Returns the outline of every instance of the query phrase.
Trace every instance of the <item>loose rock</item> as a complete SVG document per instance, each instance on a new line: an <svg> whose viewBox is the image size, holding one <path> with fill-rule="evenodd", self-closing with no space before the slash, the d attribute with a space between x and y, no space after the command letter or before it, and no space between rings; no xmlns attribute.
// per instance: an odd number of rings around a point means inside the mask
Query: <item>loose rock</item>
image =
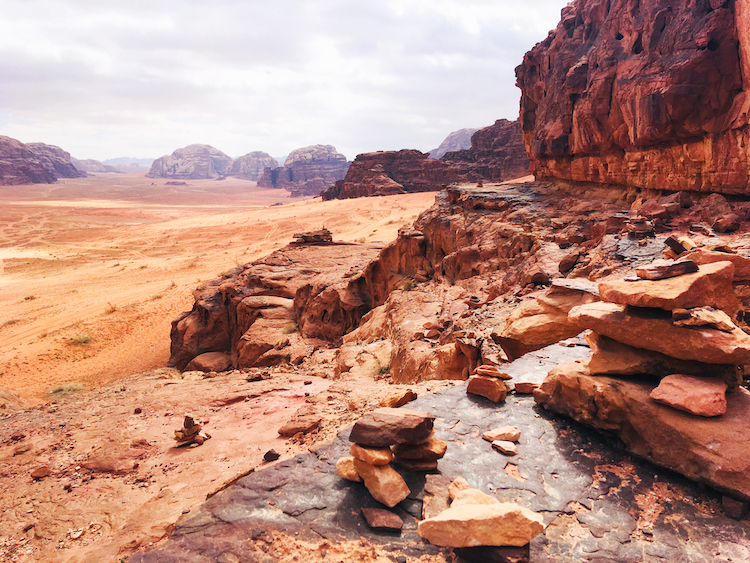
<svg viewBox="0 0 750 563"><path fill-rule="evenodd" d="M354 458L371 465L378 466L387 465L393 459L394 455L392 451L388 448L370 448L361 446L357 444L353 444L350 448L350 453Z"/></svg>
<svg viewBox="0 0 750 563"><path fill-rule="evenodd" d="M497 440L492 442L492 447L496 450L504 454L509 455L517 455L519 452L518 448L513 442L502 440Z"/></svg>
<svg viewBox="0 0 750 563"><path fill-rule="evenodd" d="M351 456L347 456L339 459L336 465L337 474L344 479L355 482L361 482L361 478L354 465L354 458Z"/></svg>
<svg viewBox="0 0 750 563"><path fill-rule="evenodd" d="M369 526L374 529L383 529L393 531L400 531L403 527L403 520L397 515L392 512L386 510L374 508L362 508L362 513Z"/></svg>
<svg viewBox="0 0 750 563"><path fill-rule="evenodd" d="M704 378L675 374L663 378L658 386L649 395L656 401L693 414L709 417L718 416L724 414L727 408L726 396L727 386L723 381L712 378Z"/></svg>
<svg viewBox="0 0 750 563"><path fill-rule="evenodd" d="M507 388L505 384L502 380L493 377L479 376L471 376L467 386L467 392L471 394L482 396L494 402L504 401L507 396Z"/></svg>
<svg viewBox="0 0 750 563"><path fill-rule="evenodd" d="M519 441L522 432L517 428L513 426L505 426L500 428L494 429L484 433L481 437L485 440L492 442L499 440L513 442Z"/></svg>
<svg viewBox="0 0 750 563"><path fill-rule="evenodd" d="M417 444L426 440L432 432L435 417L428 413L406 409L381 408L364 415L353 427L349 439L358 444L373 447L388 447L395 444Z"/></svg>
<svg viewBox="0 0 750 563"><path fill-rule="evenodd" d="M391 508L406 498L410 492L409 488L399 473L394 470L390 465L380 466L372 466L356 459L353 460L354 467L372 496L380 502Z"/></svg>

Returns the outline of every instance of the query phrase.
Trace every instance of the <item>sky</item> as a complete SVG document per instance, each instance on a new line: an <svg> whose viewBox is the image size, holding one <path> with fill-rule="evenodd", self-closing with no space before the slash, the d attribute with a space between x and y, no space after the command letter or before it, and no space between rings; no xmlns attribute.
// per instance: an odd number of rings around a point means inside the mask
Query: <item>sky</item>
<svg viewBox="0 0 750 563"><path fill-rule="evenodd" d="M436 147L451 132L465 127L482 128L501 118L517 119L520 95L513 71L527 52L556 26L567 0L262 0L0 0L0 134L26 142L43 142L60 146L77 158L158 157L192 143L207 143L234 157L259 150L278 157L310 144L332 144L352 161L358 153L413 148L426 151Z"/></svg>

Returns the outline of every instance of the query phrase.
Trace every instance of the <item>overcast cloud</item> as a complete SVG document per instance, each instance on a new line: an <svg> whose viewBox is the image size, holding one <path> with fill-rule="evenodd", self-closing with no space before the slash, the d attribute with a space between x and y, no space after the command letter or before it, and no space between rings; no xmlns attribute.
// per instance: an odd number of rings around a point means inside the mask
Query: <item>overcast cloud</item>
<svg viewBox="0 0 750 563"><path fill-rule="evenodd" d="M448 133L459 128L488 126L500 118L517 119L519 98L514 72L524 53L556 26L565 0L387 0L158 0L118 2L99 0L0 0L0 133L27 142L40 141L61 146L77 158L158 157L190 143L208 143L234 157L259 149L279 157L298 147L319 143L334 145L351 160L361 152L415 148L425 151L437 146Z"/></svg>

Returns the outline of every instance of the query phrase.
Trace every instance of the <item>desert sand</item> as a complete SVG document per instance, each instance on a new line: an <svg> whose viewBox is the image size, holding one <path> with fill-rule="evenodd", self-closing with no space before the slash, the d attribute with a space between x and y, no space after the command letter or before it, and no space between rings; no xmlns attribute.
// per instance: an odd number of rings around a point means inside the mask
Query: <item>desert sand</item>
<svg viewBox="0 0 750 563"><path fill-rule="evenodd" d="M166 180L145 178L143 174L100 174L81 179L61 180L57 184L0 187L0 388L10 388L32 404L48 401L57 392L78 388L89 389L138 373L166 365L169 355L169 334L171 319L192 306L192 291L201 280L212 279L224 271L258 258L290 242L294 232L328 227L336 239L355 242L394 240L399 227L412 222L434 199L434 193L410 194L377 198L324 202L318 199L290 199L287 191L258 188L253 182L236 179L189 181L183 186L166 186Z"/></svg>

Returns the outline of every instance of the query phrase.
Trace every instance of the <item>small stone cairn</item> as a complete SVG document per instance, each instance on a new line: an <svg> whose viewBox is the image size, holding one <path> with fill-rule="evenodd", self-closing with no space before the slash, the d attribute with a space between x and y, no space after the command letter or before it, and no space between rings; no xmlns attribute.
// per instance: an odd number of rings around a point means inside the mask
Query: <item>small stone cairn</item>
<svg viewBox="0 0 750 563"><path fill-rule="evenodd" d="M692 414L707 417L723 415L727 410L726 394L742 382L741 366L750 363L750 337L733 322L741 306L733 291L735 265L728 259L699 265L690 260L661 261L637 270L635 277L599 283L599 290L602 301L575 307L569 312L569 319L582 328L593 331L585 337L592 349L591 359L582 366L590 375L652 375L660 378L660 384L650 393L653 400Z"/></svg>
<svg viewBox="0 0 750 563"><path fill-rule="evenodd" d="M195 447L202 445L205 441L211 437L209 434L201 433L201 425L195 423L193 417L189 416L185 416L182 428L179 429L174 432L177 443L175 447L182 447L186 446Z"/></svg>
<svg viewBox="0 0 750 563"><path fill-rule="evenodd" d="M363 481L371 495L377 500L390 508L407 498L410 492L406 483L399 473L389 464L393 462L410 471L430 471L437 468L438 460L444 456L447 449L447 444L435 437L433 428L435 417L429 413L401 408L380 408L364 415L354 426L349 439L353 443L350 449L351 456L341 458L336 465L337 472L342 478L352 481Z"/></svg>

